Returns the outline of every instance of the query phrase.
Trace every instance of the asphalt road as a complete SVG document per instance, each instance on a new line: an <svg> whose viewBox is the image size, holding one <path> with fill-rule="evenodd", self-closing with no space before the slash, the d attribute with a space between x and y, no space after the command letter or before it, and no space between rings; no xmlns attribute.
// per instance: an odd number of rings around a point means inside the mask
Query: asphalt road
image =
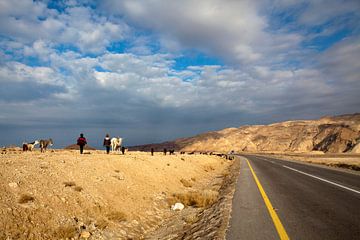
<svg viewBox="0 0 360 240"><path fill-rule="evenodd" d="M287 234L290 239L325 239L329 240L336 239L360 239L360 175L313 165L280 160L268 157L250 156L242 156L241 161L241 167L236 190L234 195L232 213L226 239L280 239L278 231L261 194L250 169L251 166Z"/></svg>

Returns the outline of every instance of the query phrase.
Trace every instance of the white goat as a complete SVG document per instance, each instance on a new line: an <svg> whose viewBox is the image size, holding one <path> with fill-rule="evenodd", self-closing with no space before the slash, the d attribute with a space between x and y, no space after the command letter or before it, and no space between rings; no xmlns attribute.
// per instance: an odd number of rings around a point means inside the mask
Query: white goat
<svg viewBox="0 0 360 240"><path fill-rule="evenodd" d="M116 138L112 138L111 141L111 145L113 153L115 151L120 151L122 142L122 138L118 137Z"/></svg>

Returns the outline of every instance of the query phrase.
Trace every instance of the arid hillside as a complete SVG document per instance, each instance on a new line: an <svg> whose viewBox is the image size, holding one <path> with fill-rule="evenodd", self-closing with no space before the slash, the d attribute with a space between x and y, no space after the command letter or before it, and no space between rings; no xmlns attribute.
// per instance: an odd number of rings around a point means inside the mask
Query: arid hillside
<svg viewBox="0 0 360 240"><path fill-rule="evenodd" d="M201 230L208 229L211 234L217 234L220 223L215 228L214 219L222 220L223 216L218 214L224 209L219 207L219 212L211 213L212 224L200 222L204 219L204 211L215 211L217 206L222 203L218 199L221 193L224 199L221 188L223 180L229 175L229 169L235 161L230 161L216 156L196 155L165 155L155 152L153 157L149 153L129 152L124 155L87 150L82 156L76 150L54 150L41 153L37 149L31 152L24 152L19 148L14 149L3 149L0 155L0 239L134 239L148 239L147 235L156 236L164 231L153 233L167 223L172 224L176 218L181 218L176 223L180 229L176 231L170 228L172 234L182 234L184 228L188 225L194 224L201 225ZM174 211L169 207L177 202L182 202L185 206L184 211ZM208 208L215 202L215 207ZM163 239L154 236L152 239Z"/></svg>
<svg viewBox="0 0 360 240"><path fill-rule="evenodd" d="M301 120L281 122L268 125L262 125L242 126L238 128L228 128L218 131L204 133L193 137L178 139L168 142L138 146L130 148L135 150L149 151L152 147L156 150L160 150L164 148L185 151L207 151L227 152L233 150L237 152L309 152L316 151L328 153L360 153L360 113L355 114L351 114L332 117L324 117L317 120Z"/></svg>

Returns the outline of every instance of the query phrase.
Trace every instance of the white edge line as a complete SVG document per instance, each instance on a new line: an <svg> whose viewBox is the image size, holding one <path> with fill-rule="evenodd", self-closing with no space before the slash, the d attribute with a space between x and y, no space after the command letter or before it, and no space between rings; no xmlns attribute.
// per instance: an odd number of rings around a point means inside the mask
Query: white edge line
<svg viewBox="0 0 360 240"><path fill-rule="evenodd" d="M360 194L360 191L358 191L354 189L341 185L325 179L309 174L293 168L283 165L282 166L289 169L300 173L317 179L334 185L347 190L354 192L358 194Z"/></svg>

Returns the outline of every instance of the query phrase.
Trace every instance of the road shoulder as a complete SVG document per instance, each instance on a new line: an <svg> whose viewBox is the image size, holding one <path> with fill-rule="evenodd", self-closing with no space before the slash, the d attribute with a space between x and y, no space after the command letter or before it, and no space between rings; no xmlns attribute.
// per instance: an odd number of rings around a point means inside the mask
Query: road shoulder
<svg viewBox="0 0 360 240"><path fill-rule="evenodd" d="M231 240L236 239L277 239L278 237L276 230L256 184L253 178L252 174L245 157L240 157L241 166L236 189L233 199L232 212L228 230L225 238Z"/></svg>

